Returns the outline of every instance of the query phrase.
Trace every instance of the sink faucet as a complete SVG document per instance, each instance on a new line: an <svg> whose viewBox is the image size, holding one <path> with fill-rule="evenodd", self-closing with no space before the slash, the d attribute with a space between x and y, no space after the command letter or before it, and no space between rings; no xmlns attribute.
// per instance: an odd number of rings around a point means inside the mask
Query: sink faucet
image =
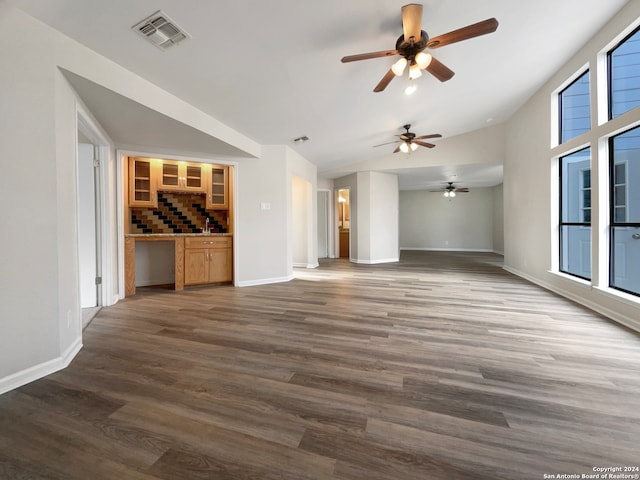
<svg viewBox="0 0 640 480"><path fill-rule="evenodd" d="M210 220L209 217L206 217L205 220L205 227L204 232L209 233L210 229L209 224L210 224Z"/></svg>

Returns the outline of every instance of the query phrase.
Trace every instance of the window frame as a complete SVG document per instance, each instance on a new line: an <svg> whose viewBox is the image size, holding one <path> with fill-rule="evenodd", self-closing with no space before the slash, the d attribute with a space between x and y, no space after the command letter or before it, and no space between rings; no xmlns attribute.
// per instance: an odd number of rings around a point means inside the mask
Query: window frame
<svg viewBox="0 0 640 480"><path fill-rule="evenodd" d="M614 104L613 99L613 77L612 58L612 54L628 40L640 31L640 23L632 29L630 33L626 35L612 47L607 50L606 55L606 69L607 91L607 119L610 121L617 117L613 117L613 108ZM617 116L623 115L625 112ZM639 107L637 106L633 108Z"/></svg>
<svg viewBox="0 0 640 480"><path fill-rule="evenodd" d="M563 186L564 182L563 167L563 160L568 157L577 153L589 150L589 154L590 162L589 171L592 172L592 164L593 158L590 145L565 153L558 158L558 216L558 271L564 274L587 281L591 281L592 277L586 277L563 269L564 258L563 240L564 242L563 231L563 227L578 227L589 228L591 237L593 231L592 226L592 219L588 222L584 222L564 221L563 215L565 206L563 201L564 193ZM582 208L582 198L579 197L580 213L580 218L584 219ZM579 185L577 194L582 195L582 185ZM582 183L582 175L580 175L580 183ZM593 204L593 197L590 202ZM591 186L593 181L591 177Z"/></svg>
<svg viewBox="0 0 640 480"><path fill-rule="evenodd" d="M558 129L557 133L558 137L558 145L566 144L568 142L591 130L591 121L592 123L591 114L591 77L590 68L587 67L576 75L577 76L556 93L557 101ZM563 93L580 81L585 75L589 75L589 128L587 131L565 140L563 140Z"/></svg>
<svg viewBox="0 0 640 480"><path fill-rule="evenodd" d="M615 155L614 141L618 137L635 129L640 129L640 125L633 125L628 128L609 137L608 140L608 152L609 156L608 161L609 185L608 193L609 197L609 219L608 232L610 241L608 255L609 264L608 281L609 288L626 293L635 297L640 297L640 293L627 290L618 286L614 285L615 275L615 259L614 255L615 249L615 242L614 229L627 227L640 228L640 221L636 222L631 222L627 221L623 222L616 221L615 214L616 205L615 200L615 166L624 162L616 162ZM625 213L628 206L628 188L629 182L628 163L625 167ZM627 213L624 217L628 218Z"/></svg>

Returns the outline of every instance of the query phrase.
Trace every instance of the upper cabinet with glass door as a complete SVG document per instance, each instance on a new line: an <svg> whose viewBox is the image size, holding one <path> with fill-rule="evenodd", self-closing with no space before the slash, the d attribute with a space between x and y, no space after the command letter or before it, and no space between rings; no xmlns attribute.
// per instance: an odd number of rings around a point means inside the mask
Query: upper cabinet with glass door
<svg viewBox="0 0 640 480"><path fill-rule="evenodd" d="M148 158L130 157L129 160L129 205L139 207L157 207L157 197L155 167L153 160Z"/></svg>
<svg viewBox="0 0 640 480"><path fill-rule="evenodd" d="M208 165L207 167L208 179L206 205L206 209L214 209L225 210L229 208L229 166L213 165Z"/></svg>
<svg viewBox="0 0 640 480"><path fill-rule="evenodd" d="M206 186L203 173L203 169L201 164L195 164L179 161L163 160L160 166L160 171L158 179L158 189L165 191L196 192L206 192Z"/></svg>

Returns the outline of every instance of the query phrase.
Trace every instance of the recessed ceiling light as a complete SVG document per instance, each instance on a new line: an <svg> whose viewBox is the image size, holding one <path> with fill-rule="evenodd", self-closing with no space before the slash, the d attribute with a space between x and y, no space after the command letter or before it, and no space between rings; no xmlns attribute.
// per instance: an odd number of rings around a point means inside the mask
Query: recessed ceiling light
<svg viewBox="0 0 640 480"><path fill-rule="evenodd" d="M305 135L294 139L293 140L294 143L303 143L309 141L310 139L309 137Z"/></svg>

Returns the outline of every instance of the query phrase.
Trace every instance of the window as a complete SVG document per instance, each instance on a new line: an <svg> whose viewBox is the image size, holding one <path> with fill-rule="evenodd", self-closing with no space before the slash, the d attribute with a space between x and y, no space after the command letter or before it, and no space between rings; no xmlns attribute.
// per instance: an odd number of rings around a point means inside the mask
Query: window
<svg viewBox="0 0 640 480"><path fill-rule="evenodd" d="M626 38L612 50L608 53L609 77L609 118L612 119L640 105L640 29L636 29L631 35Z"/></svg>
<svg viewBox="0 0 640 480"><path fill-rule="evenodd" d="M611 43L611 48L601 54L600 60L606 60L607 70L596 68L593 62L570 78L552 99L552 124L558 123L558 145L554 147L554 159L558 159L559 191L557 208L559 213L558 236L554 241L557 251L558 271L589 282L593 286L606 289L609 294L623 292L635 297L636 302L640 305L640 107L640 55L640 17ZM591 97L590 72L595 72L597 83L608 88L605 102L595 102ZM591 122L592 105L598 119L606 119L605 123ZM607 274L592 278L592 270ZM586 148L576 151L576 143L582 144ZM600 148L605 143L609 149Z"/></svg>
<svg viewBox="0 0 640 480"><path fill-rule="evenodd" d="M560 128L559 135L561 144L590 130L590 121L589 70L580 76L580 77L559 93L559 112L560 116L559 123Z"/></svg>
<svg viewBox="0 0 640 480"><path fill-rule="evenodd" d="M610 259L610 286L631 294L640 295L640 126L610 138Z"/></svg>
<svg viewBox="0 0 640 480"><path fill-rule="evenodd" d="M560 270L565 273L589 280L591 276L591 157L590 147L581 150L560 158Z"/></svg>

